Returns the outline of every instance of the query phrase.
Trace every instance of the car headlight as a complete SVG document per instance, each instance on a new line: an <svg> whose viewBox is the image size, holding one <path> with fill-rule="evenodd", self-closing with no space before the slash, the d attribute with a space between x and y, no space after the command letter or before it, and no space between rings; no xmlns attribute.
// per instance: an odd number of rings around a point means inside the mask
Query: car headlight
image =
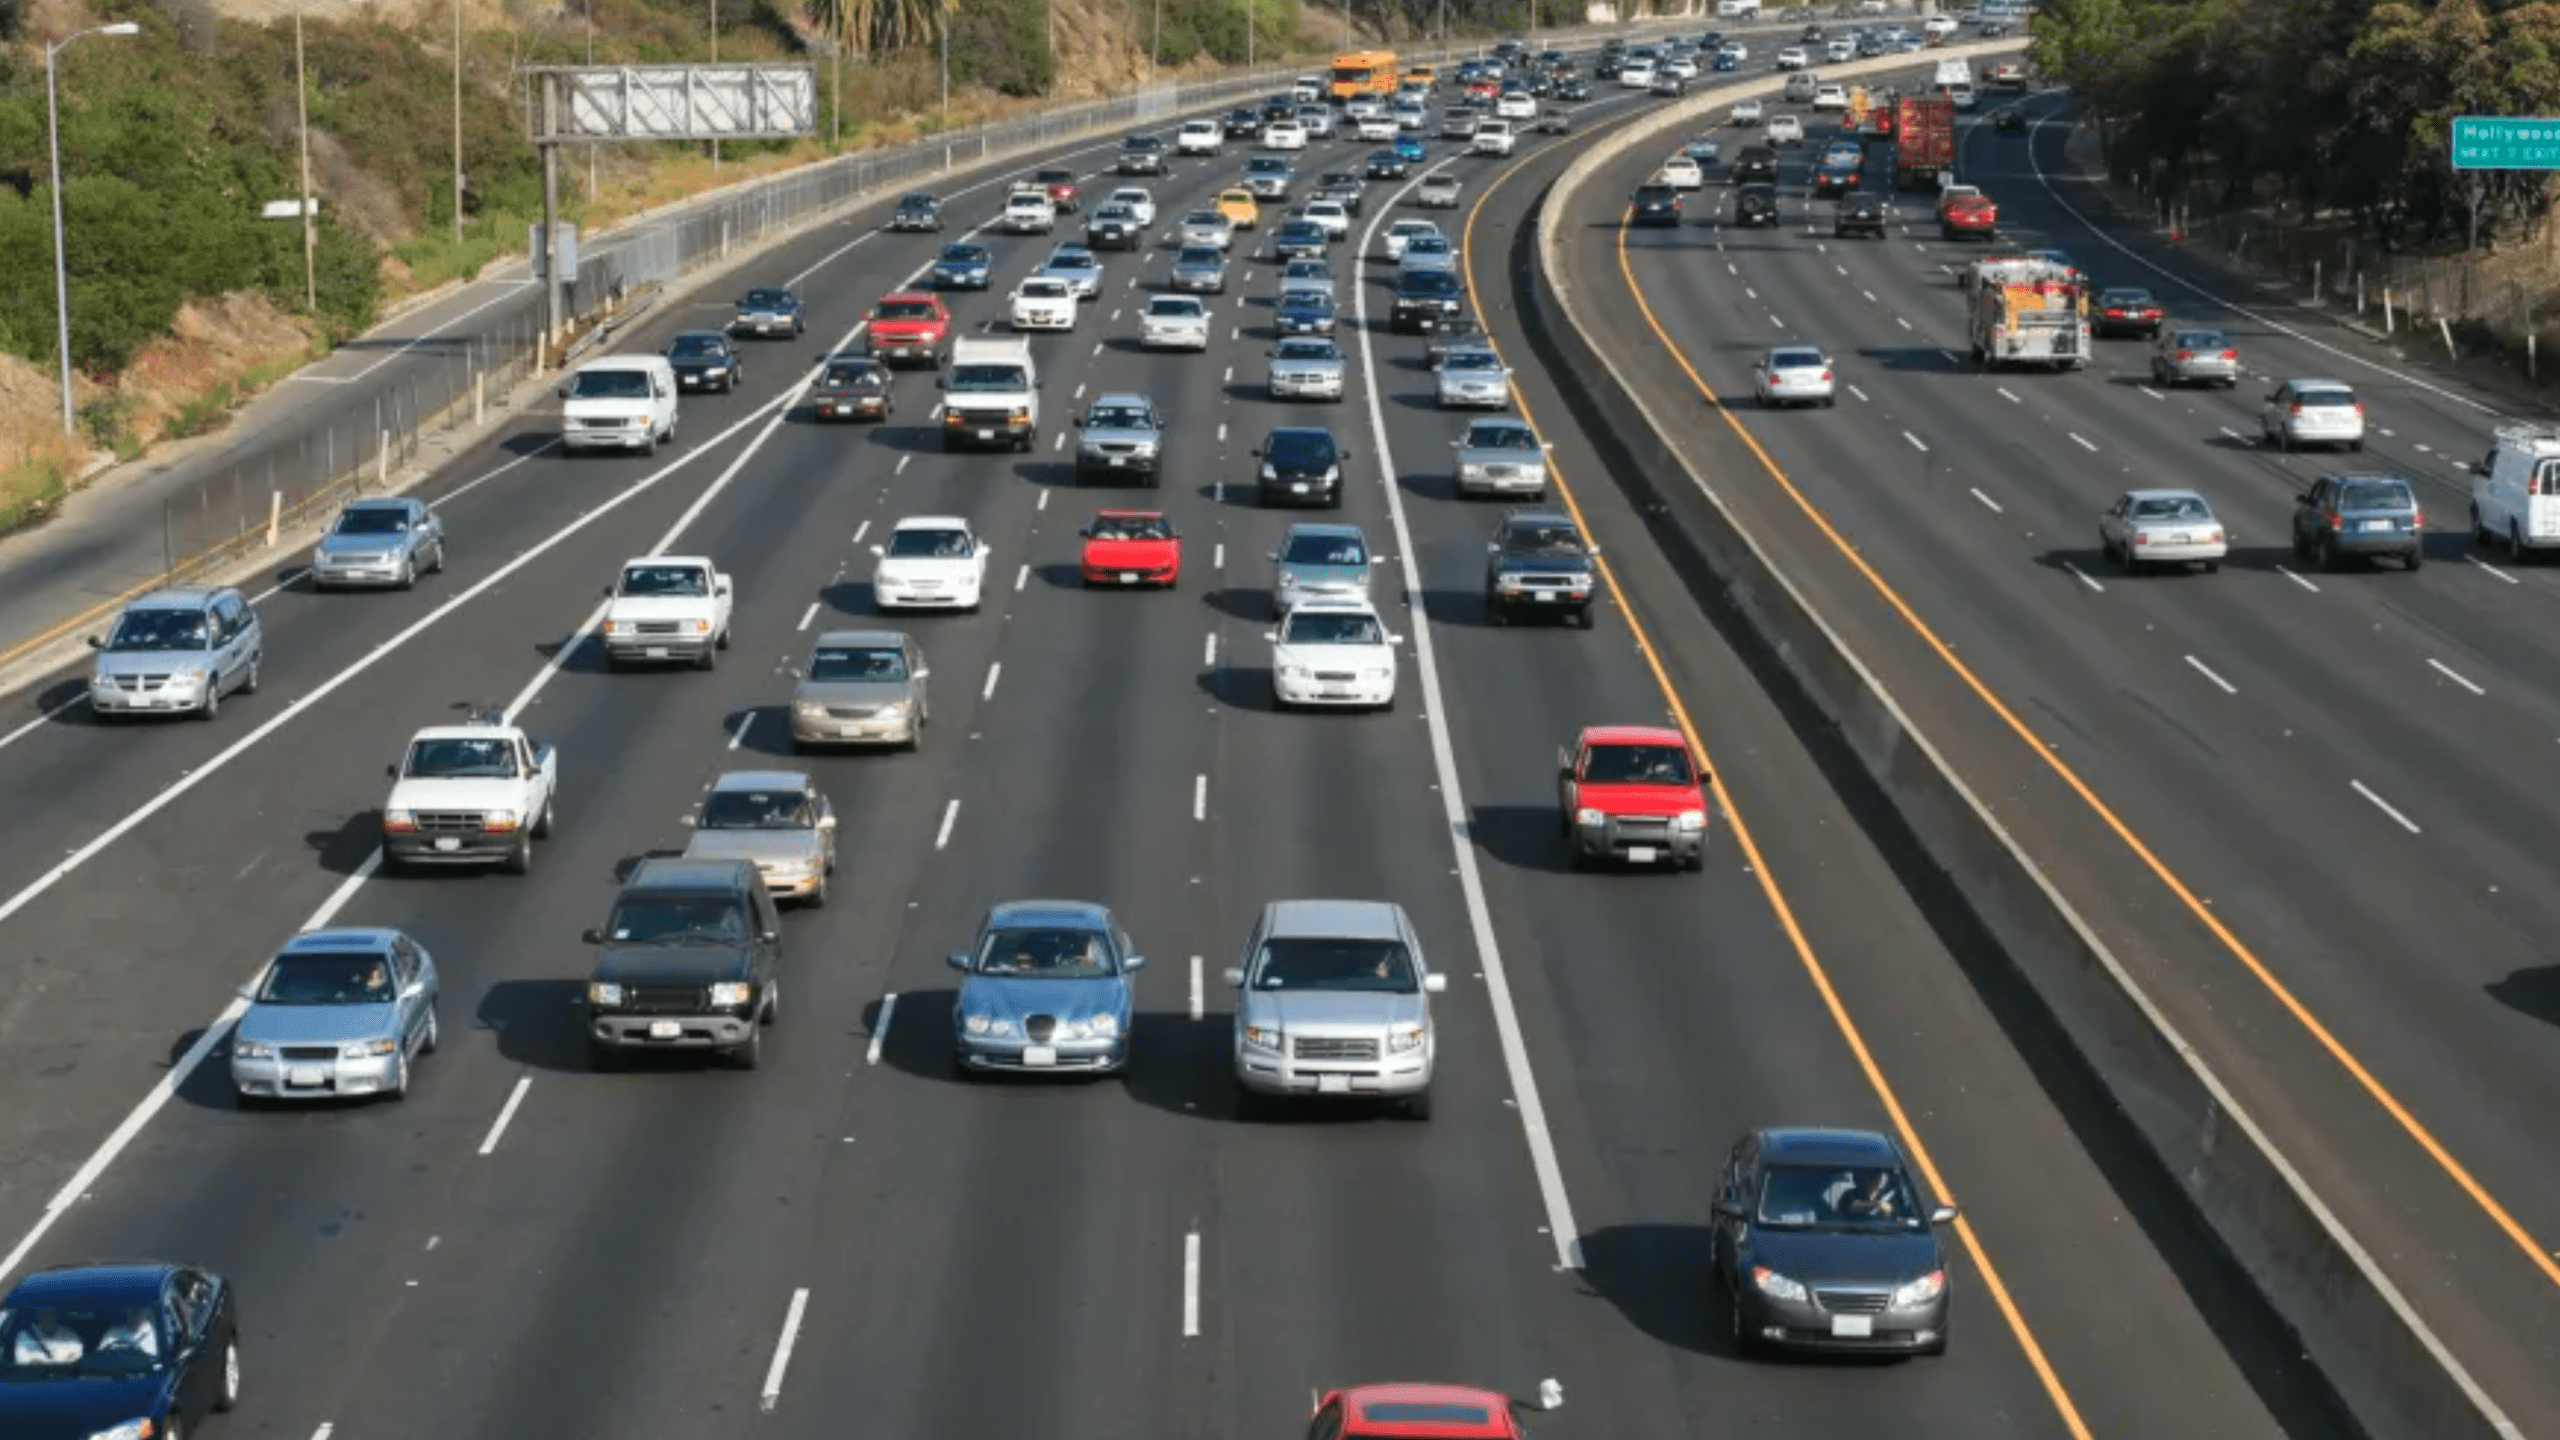
<svg viewBox="0 0 2560 1440"><path fill-rule="evenodd" d="M1329 466L1323 477L1323 482L1329 485L1338 484L1342 475L1339 465Z"/></svg>
<svg viewBox="0 0 2560 1440"><path fill-rule="evenodd" d="M1934 1300L1944 1292L1946 1279L1944 1271L1934 1271L1900 1286L1894 1291L1890 1301L1890 1308L1904 1308L1924 1304Z"/></svg>
<svg viewBox="0 0 2560 1440"><path fill-rule="evenodd" d="M1071 1020L1059 1022L1054 1031L1056 1038L1070 1040L1079 1040L1087 1038L1092 1034L1091 1022L1087 1020Z"/></svg>
<svg viewBox="0 0 2560 1440"><path fill-rule="evenodd" d="M1300 583L1297 575L1293 572L1284 571L1279 578L1279 583L1283 589L1295 589Z"/></svg>
<svg viewBox="0 0 2560 1440"><path fill-rule="evenodd" d="M964 1027L969 1034L985 1036L1011 1036L1016 1028L1010 1019L984 1014L973 1014L966 1017Z"/></svg>
<svg viewBox="0 0 2560 1440"><path fill-rule="evenodd" d="M1294 681L1303 681L1309 678L1308 668L1300 665L1285 665L1280 668L1280 674L1282 678Z"/></svg>
<svg viewBox="0 0 2560 1440"><path fill-rule="evenodd" d="M708 377L725 377L729 372L729 367L725 366L705 367L704 374Z"/></svg>
<svg viewBox="0 0 2560 1440"><path fill-rule="evenodd" d="M1275 1026L1247 1025L1242 1032L1245 1046L1278 1054L1283 1050L1285 1037L1281 1029Z"/></svg>
<svg viewBox="0 0 2560 1440"><path fill-rule="evenodd" d="M619 982L590 982L587 995L590 1006L612 1007L621 1005L625 998L624 988Z"/></svg>
<svg viewBox="0 0 2560 1440"><path fill-rule="evenodd" d="M826 708L822 703L806 700L794 701L793 709L796 715L806 718L822 718L826 712Z"/></svg>
<svg viewBox="0 0 2560 1440"><path fill-rule="evenodd" d="M753 999L754 987L752 982L744 981L717 982L709 988L709 1002L713 1007L730 1008L745 1006Z"/></svg>
<svg viewBox="0 0 2560 1440"><path fill-rule="evenodd" d="M1763 1293L1776 1300L1802 1302L1810 1299L1805 1286L1764 1266L1754 1266L1751 1272L1752 1283Z"/></svg>
<svg viewBox="0 0 2560 1440"><path fill-rule="evenodd" d="M607 621L604 627L605 631L608 635L627 635L636 632L636 623L628 621Z"/></svg>
<svg viewBox="0 0 2560 1440"><path fill-rule="evenodd" d="M1365 669L1361 672L1362 678L1369 681L1382 681L1392 679L1393 669L1389 667L1373 667Z"/></svg>
<svg viewBox="0 0 2560 1440"><path fill-rule="evenodd" d="M1408 1052L1420 1050L1427 1035L1423 1027L1417 1025L1392 1029L1387 1036L1387 1047L1390 1052Z"/></svg>
<svg viewBox="0 0 2560 1440"><path fill-rule="evenodd" d="M1707 822L1706 812L1702 809L1682 812L1674 818L1674 829L1686 832L1703 830Z"/></svg>
<svg viewBox="0 0 2560 1440"><path fill-rule="evenodd" d="M1604 812L1595 808L1582 808L1576 811L1576 823L1581 826L1596 828L1605 825L1607 818Z"/></svg>
<svg viewBox="0 0 2560 1440"><path fill-rule="evenodd" d="M1260 470L1260 478L1269 481L1276 481L1279 477L1275 466L1264 464Z"/></svg>
<svg viewBox="0 0 2560 1440"><path fill-rule="evenodd" d="M900 700L883 704L878 707L878 713L885 718L904 718L913 708L913 700Z"/></svg>
<svg viewBox="0 0 2560 1440"><path fill-rule="evenodd" d="M1098 1038L1112 1038L1119 1033L1119 1025L1116 1016L1105 1014L1093 1016L1086 1023L1091 1034Z"/></svg>
<svg viewBox="0 0 2560 1440"><path fill-rule="evenodd" d="M483 813L482 828L486 831L511 831L519 824L519 813L511 809L495 809Z"/></svg>
<svg viewBox="0 0 2560 1440"><path fill-rule="evenodd" d="M348 1044L342 1047L341 1058L354 1060L386 1056L395 1053L398 1047L396 1041L386 1038Z"/></svg>
<svg viewBox="0 0 2560 1440"><path fill-rule="evenodd" d="M277 1052L275 1047L269 1043L247 1040L235 1040L232 1051L234 1059L276 1059Z"/></svg>
<svg viewBox="0 0 2560 1440"><path fill-rule="evenodd" d="M145 1417L126 1421L95 1432L89 1436L87 1440L151 1440L161 1432L152 1419Z"/></svg>
<svg viewBox="0 0 2560 1440"><path fill-rule="evenodd" d="M189 663L177 667L175 672L180 678L192 681L202 681L207 675L207 667L200 663Z"/></svg>

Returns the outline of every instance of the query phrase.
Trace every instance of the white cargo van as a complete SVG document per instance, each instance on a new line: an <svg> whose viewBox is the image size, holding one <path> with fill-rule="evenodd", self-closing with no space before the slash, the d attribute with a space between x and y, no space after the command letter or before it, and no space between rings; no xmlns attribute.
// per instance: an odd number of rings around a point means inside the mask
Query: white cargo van
<svg viewBox="0 0 2560 1440"><path fill-rule="evenodd" d="M2520 563L2528 551L2560 548L2560 426L2521 424L2499 428L2492 451L2473 475L2472 524L2476 541L2503 543Z"/></svg>
<svg viewBox="0 0 2560 1440"><path fill-rule="evenodd" d="M563 402L562 442L565 455L600 449L633 450L652 456L658 444L675 441L678 416L677 380L669 360L663 355L628 354L602 357L581 367L557 392Z"/></svg>

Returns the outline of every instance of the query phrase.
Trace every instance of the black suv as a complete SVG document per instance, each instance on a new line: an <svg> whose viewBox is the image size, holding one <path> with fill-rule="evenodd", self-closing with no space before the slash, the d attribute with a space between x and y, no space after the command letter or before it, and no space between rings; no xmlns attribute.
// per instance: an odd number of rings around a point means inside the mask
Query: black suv
<svg viewBox="0 0 2560 1440"><path fill-rule="evenodd" d="M1153 135L1133 135L1124 139L1116 161L1117 172L1125 176L1160 175L1165 173L1165 146L1161 138Z"/></svg>
<svg viewBox="0 0 2560 1440"><path fill-rule="evenodd" d="M1318 505L1339 509L1343 503L1342 464L1353 453L1339 446L1329 429L1322 427L1278 427L1268 432L1262 445L1252 452L1260 461L1256 490L1258 504L1266 507L1278 504Z"/></svg>
<svg viewBox="0 0 2560 1440"><path fill-rule="evenodd" d="M1779 178L1778 160L1773 148L1765 145L1755 145L1744 148L1728 169L1728 182L1734 185L1762 184L1775 185Z"/></svg>
<svg viewBox="0 0 2560 1440"><path fill-rule="evenodd" d="M1519 614L1552 614L1588 629L1592 623L1591 606L1597 589L1594 562L1599 551L1585 542L1571 516L1562 509L1539 508L1512 510L1498 523L1489 545L1483 597L1489 623L1504 626Z"/></svg>
<svg viewBox="0 0 2560 1440"><path fill-rule="evenodd" d="M1230 110L1222 122L1226 137L1230 139L1250 139L1258 137L1262 124L1260 112L1255 109L1240 107Z"/></svg>
<svg viewBox="0 0 2560 1440"><path fill-rule="evenodd" d="M944 224L938 199L930 193L914 192L900 196L888 227L894 231L940 231Z"/></svg>
<svg viewBox="0 0 2560 1440"><path fill-rule="evenodd" d="M1865 233L1881 240L1886 234L1887 209L1883 195L1870 192L1854 192L1840 197L1835 218L1835 238L1843 238Z"/></svg>
<svg viewBox="0 0 2560 1440"><path fill-rule="evenodd" d="M1640 226L1678 226L1681 222L1684 203L1677 189L1667 184L1646 184L1636 189L1631 203L1633 224Z"/></svg>
<svg viewBox="0 0 2560 1440"><path fill-rule="evenodd" d="M652 858L642 860L622 888L606 926L585 932L586 943L600 947L586 992L590 1068L611 1071L631 1054L649 1051L716 1052L744 1070L761 1064L762 1030L777 1018L780 927L777 907L752 861Z"/></svg>
<svg viewBox="0 0 2560 1440"><path fill-rule="evenodd" d="M1741 188L1735 196L1733 224L1742 227L1773 227L1780 224L1779 200L1777 188L1771 184L1751 184Z"/></svg>
<svg viewBox="0 0 2560 1440"><path fill-rule="evenodd" d="M1404 273L1398 281L1391 314L1391 325L1394 330L1407 333L1421 333L1436 330L1445 320L1459 316L1463 307L1463 288L1457 276L1450 270L1431 268Z"/></svg>
<svg viewBox="0 0 2560 1440"><path fill-rule="evenodd" d="M2423 514L2409 480L2389 474L2324 475L2298 497L2292 528L2292 549L2297 561L2315 561L2322 570L2332 570L2348 557L2396 558L2413 572L2423 564Z"/></svg>

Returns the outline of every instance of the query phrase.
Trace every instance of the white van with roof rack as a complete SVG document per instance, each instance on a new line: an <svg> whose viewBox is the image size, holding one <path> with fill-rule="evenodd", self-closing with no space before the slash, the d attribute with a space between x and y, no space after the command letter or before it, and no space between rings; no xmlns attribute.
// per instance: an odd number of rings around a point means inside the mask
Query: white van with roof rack
<svg viewBox="0 0 2560 1440"><path fill-rule="evenodd" d="M2492 450L2473 474L2472 525L2476 542L2504 544L2520 564L2528 551L2560 550L2560 425L2519 424L2499 428Z"/></svg>

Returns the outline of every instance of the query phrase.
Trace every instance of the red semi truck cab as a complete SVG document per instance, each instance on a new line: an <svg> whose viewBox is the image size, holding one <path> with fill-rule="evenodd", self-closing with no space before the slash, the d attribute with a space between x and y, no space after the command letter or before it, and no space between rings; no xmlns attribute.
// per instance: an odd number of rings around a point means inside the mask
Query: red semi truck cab
<svg viewBox="0 0 2560 1440"><path fill-rule="evenodd" d="M1576 869L1604 860L1670 866L1693 871L1703 868L1709 828L1706 771L1678 731L1655 727L1611 726L1587 728L1559 757L1560 824Z"/></svg>

